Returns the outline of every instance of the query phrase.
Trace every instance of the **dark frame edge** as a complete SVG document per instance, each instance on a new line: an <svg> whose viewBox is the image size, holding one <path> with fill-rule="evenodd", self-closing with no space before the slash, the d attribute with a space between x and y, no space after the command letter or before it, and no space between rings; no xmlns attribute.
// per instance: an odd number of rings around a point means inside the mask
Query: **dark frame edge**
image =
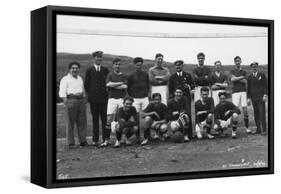
<svg viewBox="0 0 281 194"><path fill-rule="evenodd" d="M43 67L46 67L46 50L47 46L46 31L46 7L41 8L31 12L31 169L31 177L30 182L36 184L46 188L47 172L47 161L46 150L47 146L46 139L46 91L44 85L46 85L46 72Z"/></svg>
<svg viewBox="0 0 281 194"><path fill-rule="evenodd" d="M44 19L44 26L38 33L42 35L43 40L39 41L41 46L34 48L35 43L31 42L32 44L31 80L32 91L31 98L31 117L32 123L31 142L31 146L35 143L40 143L40 149L45 150L34 157L35 151L31 148L32 154L31 161L31 182L47 188L56 188L65 187L84 186L99 185L118 184L163 181L183 180L187 179L210 178L215 178L235 176L255 175L274 174L274 138L273 134L274 108L274 95L273 91L274 69L274 20L249 19L224 17L188 15L167 13L137 12L133 11L85 8L80 8L56 6L47 6L33 11L31 16L41 13L41 23ZM187 175L165 174L158 176L151 175L139 177L121 177L97 179L73 181L71 179L66 182L57 181L53 172L56 163L53 158L54 155L53 150L55 149L52 138L53 135L52 130L53 124L51 124L53 107L52 108L53 76L53 66L55 61L53 56L56 56L53 50L55 41L52 34L53 30L53 17L57 11L77 12L81 12L89 14L92 12L96 12L109 15L109 11L113 11L112 16L118 15L120 17L126 16L135 17L139 15L143 18L145 14L149 14L150 19L157 18L168 19L167 15L176 18L181 18L188 17L197 20L207 21L211 23L218 22L217 19L224 23L232 20L236 23L241 23L242 19L245 25L250 22L252 25L256 23L263 26L268 26L269 31L269 42L268 52L270 68L270 93L269 97L271 101L270 106L270 124L272 128L269 134L269 163L267 168L252 170L246 170L239 172L235 171L229 172L224 171L218 172L199 172L195 174L191 173ZM39 93L35 86L34 81L37 82L42 86L43 81L46 87L43 100L39 101L44 104L44 108L45 114L43 119L44 123L40 122L40 126L35 128L36 122L34 118L39 117L38 111L39 103L34 103L35 97L38 97ZM44 137L44 141L36 140L35 129L40 131L41 135ZM39 70L44 72L45 77L36 75L34 68L38 68ZM40 51L45 54L39 59L33 59L33 54L39 54ZM44 169L44 173L40 173L38 167ZM36 34L31 33L31 40ZM31 25L32 29L31 31L37 28ZM39 164L35 164L35 161L40 161Z"/></svg>

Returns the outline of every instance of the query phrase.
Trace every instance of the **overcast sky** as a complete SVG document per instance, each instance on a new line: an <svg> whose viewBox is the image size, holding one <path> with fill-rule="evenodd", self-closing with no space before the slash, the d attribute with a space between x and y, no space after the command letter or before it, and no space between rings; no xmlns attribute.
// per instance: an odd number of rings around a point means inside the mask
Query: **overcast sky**
<svg viewBox="0 0 281 194"><path fill-rule="evenodd" d="M267 37L228 38L158 38L136 37L107 36L99 35L71 34L57 33L57 52L82 53L91 53L96 50L101 50L107 53L112 54L129 56L133 57L140 56L147 59L154 59L155 54L159 52L164 54L164 61L173 62L178 59L182 59L187 63L197 63L196 56L197 52L204 52L206 55L206 64L213 64L214 61L221 60L224 65L233 64L233 58L238 55L242 57L243 64L247 65L256 60L261 64L267 64L268 58L268 44ZM77 16L67 16L59 15L57 18L57 30L78 30L111 31L129 33L135 32L147 34L152 33L158 33L181 34L185 33L204 34L216 33L237 34L246 33L250 34L257 33L263 33L267 34L267 28L263 27L251 27L227 25L222 25L195 23L157 21L145 20L123 19Z"/></svg>

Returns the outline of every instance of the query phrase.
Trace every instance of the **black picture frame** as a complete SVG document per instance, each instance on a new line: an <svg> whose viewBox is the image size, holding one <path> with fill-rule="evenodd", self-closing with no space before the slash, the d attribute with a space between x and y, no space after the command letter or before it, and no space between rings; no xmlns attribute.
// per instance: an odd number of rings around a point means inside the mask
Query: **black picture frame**
<svg viewBox="0 0 281 194"><path fill-rule="evenodd" d="M54 6L47 6L31 12L31 182L38 185L49 188L113 184L144 182L176 180L235 176L249 175L270 174L274 173L274 72L274 20L207 16L165 13L159 13L132 11L86 8ZM268 134L268 167L264 168L211 171L167 174L140 175L116 177L96 178L90 178L63 180L56 180L56 135L55 131L56 127L56 103L56 65L56 14L84 16L93 16L121 18L140 19L166 21L194 22L199 23L240 25L251 26L260 26L268 28L268 60L269 96L268 105L269 109L268 114L269 129Z"/></svg>

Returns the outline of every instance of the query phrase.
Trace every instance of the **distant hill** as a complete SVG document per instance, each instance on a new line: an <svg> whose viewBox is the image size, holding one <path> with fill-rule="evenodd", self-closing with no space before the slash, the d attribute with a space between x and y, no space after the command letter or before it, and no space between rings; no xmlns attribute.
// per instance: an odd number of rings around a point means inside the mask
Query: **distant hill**
<svg viewBox="0 0 281 194"><path fill-rule="evenodd" d="M57 53L57 74L56 78L57 82L57 87L59 84L59 82L62 77L68 73L68 64L73 61L78 61L81 65L80 74L83 79L84 79L86 69L89 67L92 62L92 55L90 54L82 54L62 53ZM122 60L122 64L121 68L122 72L128 75L130 72L134 71L133 58L134 57L124 56L119 56L105 53L103 56L103 65L108 68L112 71L112 60L117 57L121 59ZM153 66L154 60L150 59L144 59L144 63L143 68L144 70L148 71L149 68ZM198 65L196 64L185 64L184 66L184 70L192 74L193 69ZM175 70L173 62L165 62L165 66L169 69L171 73L175 73ZM234 68L234 65L224 65L223 67L223 71L228 75L230 71L230 70ZM268 69L267 65L261 65L260 68L267 74ZM248 66L243 66L243 70L244 69L248 72L250 71L250 67ZM215 66L206 64L206 66L209 66L213 71Z"/></svg>

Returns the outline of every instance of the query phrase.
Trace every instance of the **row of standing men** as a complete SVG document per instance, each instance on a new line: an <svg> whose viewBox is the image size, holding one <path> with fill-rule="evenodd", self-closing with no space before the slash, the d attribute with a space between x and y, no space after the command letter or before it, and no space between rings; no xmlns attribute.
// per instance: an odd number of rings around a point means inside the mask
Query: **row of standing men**
<svg viewBox="0 0 281 194"><path fill-rule="evenodd" d="M244 123L247 133L252 133L249 127L249 118L247 108L247 104L252 102L257 129L255 133L260 133L264 134L266 130L265 113L265 103L267 99L267 80L265 74L258 70L258 63L255 62L250 65L253 71L248 77L246 72L241 67L241 59L238 55L234 59L235 67L230 73L230 79L232 83L232 98L233 106L227 106L229 110L225 108L220 108L227 116L223 119L228 122L219 122L219 119L214 119L214 109L221 101L225 102L226 95L225 90L228 86L228 77L221 70L222 65L220 61L215 62L215 72L211 72L209 68L204 65L205 56L204 53L197 53L198 66L193 70L193 77L190 73L183 71L184 61L178 60L174 63L176 71L172 76L167 68L163 66L163 55L159 53L155 56L155 65L149 69L148 73L142 69L143 61L141 57L134 58L135 71L128 76L124 75L120 69L121 61L118 57L112 61L113 68L113 72L110 73L106 67L102 66L103 51L97 51L92 54L93 58L93 63L86 71L84 83L79 74L80 64L72 61L69 65L69 73L61 79L59 95L63 100L66 108L66 113L68 137L68 142L69 146L75 145L74 136L74 127L76 123L80 146L87 146L86 135L87 122L86 121L86 103L89 102L93 121L93 133L92 144L97 145L99 141L99 119L101 119L102 133L102 141L101 146L108 146L111 132L115 132L117 139L115 146L119 148L122 132L128 137L135 133L138 141L140 141L139 113L144 119L144 136L143 145L147 144L150 137L150 129L155 129L156 132L154 137L167 138L167 128L171 128L173 132L181 130L184 136L184 141L188 141L193 137L191 113L191 91L194 90L195 113L196 114L195 125L196 136L199 138L205 133L208 138L213 138L209 128L214 127L221 129L225 128L229 125L236 129L236 117L240 112L238 107L240 103L243 109ZM232 136L236 137L236 130L232 130ZM126 144L132 144L127 137ZM151 93L152 95L152 101L148 100Z"/></svg>

